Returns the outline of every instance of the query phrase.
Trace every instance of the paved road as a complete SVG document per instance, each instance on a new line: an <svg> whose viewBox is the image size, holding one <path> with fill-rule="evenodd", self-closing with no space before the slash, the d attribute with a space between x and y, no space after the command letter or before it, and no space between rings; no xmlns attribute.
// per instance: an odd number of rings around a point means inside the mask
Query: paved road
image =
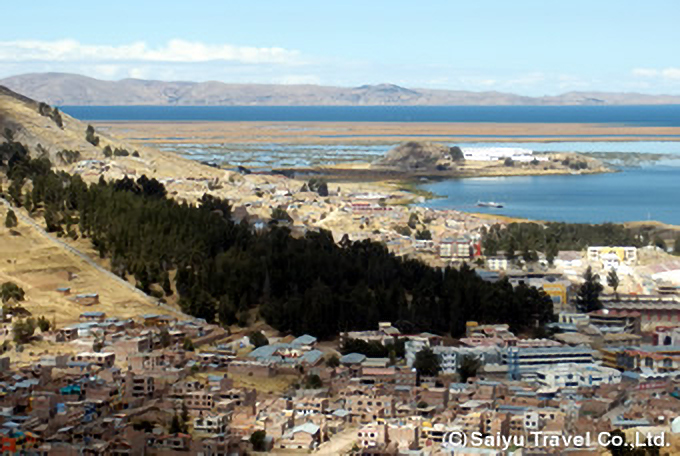
<svg viewBox="0 0 680 456"><path fill-rule="evenodd" d="M56 237L47 232L36 222L31 218L25 215L20 211L12 206L6 199L0 197L0 202L9 209L13 210L14 212L21 221L33 227L41 235L56 244L76 255L88 264L102 273L108 276L123 286L134 292L142 298L164 309L165 310L178 316L182 319L193 319L193 317L188 316L175 308L166 304L160 302L155 298L148 295L130 283L95 262L91 257Z"/></svg>

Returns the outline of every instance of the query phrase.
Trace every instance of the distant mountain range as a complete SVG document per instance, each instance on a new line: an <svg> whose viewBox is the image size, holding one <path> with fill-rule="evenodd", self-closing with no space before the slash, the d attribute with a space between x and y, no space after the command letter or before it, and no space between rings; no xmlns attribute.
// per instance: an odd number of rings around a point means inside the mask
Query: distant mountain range
<svg viewBox="0 0 680 456"><path fill-rule="evenodd" d="M29 97L55 105L87 105L232 106L236 105L269 106L280 105L303 106L323 106L402 105L411 106L462 105L641 105L680 104L680 95L650 95L637 93L571 92L556 96L531 97L492 91L486 92L422 89L410 89L391 84L367 85L352 88L310 85L236 84L218 82L170 82L134 79L125 79L117 81L106 81L75 74L57 73L41 73L15 76L0 80L0 84Z"/></svg>

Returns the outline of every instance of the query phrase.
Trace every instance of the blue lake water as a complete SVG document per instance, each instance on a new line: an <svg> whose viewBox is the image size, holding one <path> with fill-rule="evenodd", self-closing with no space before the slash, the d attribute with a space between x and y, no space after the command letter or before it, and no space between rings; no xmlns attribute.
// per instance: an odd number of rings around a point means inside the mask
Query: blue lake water
<svg viewBox="0 0 680 456"><path fill-rule="evenodd" d="M680 105L664 105L660 106L78 106L60 106L64 112L82 120L101 121L265 121L398 122L500 122L523 123L609 123L631 125L664 126L680 126Z"/></svg>
<svg viewBox="0 0 680 456"><path fill-rule="evenodd" d="M530 219L591 223L654 220L680 225L680 142L658 140L597 142L576 136L569 141L536 143L520 141L533 137L518 135L516 143L474 143L482 137L469 137L459 146L503 146L522 147L543 152L614 152L659 153L677 156L679 160L665 159L648 166L622 169L614 174L459 179L421 184L423 188L444 197L423 203L430 207L494 213ZM87 107L63 106L65 112L83 120L116 121L268 121L449 122L589 123L660 126L680 126L680 105L667 106L516 106L494 107L458 106L430 107L242 107L238 106L214 107L157 107L151 106ZM208 160L227 165L243 165L255 167L303 167L350 161L370 161L382 155L394 145L388 144L358 145L349 143L344 145L248 144L157 144L162 148L198 160ZM501 209L487 209L476 207L477 201L499 201L506 206ZM496 138L490 135L483 137L487 141Z"/></svg>
<svg viewBox="0 0 680 456"><path fill-rule="evenodd" d="M427 201L424 205L434 208L457 209L467 211L491 213L538 220L592 223L656 220L680 226L680 166L655 165L646 167L625 169L615 174L477 178L449 180L421 185L421 188L445 197ZM494 201L503 203L504 207L500 209L481 208L476 206L477 201Z"/></svg>

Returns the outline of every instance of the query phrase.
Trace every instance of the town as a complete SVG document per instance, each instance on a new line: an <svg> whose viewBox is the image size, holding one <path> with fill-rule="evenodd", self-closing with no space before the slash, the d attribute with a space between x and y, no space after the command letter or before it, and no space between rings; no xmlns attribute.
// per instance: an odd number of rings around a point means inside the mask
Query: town
<svg viewBox="0 0 680 456"><path fill-rule="evenodd" d="M69 284L70 276L49 292L80 309L76 322L56 324L40 315L29 316L23 290L9 281L2 285L0 424L3 453L60 454L192 454L208 456L257 452L335 454L406 455L599 454L601 445L570 447L574 436L617 430L663 434L672 451L680 451L679 392L675 373L680 365L680 304L677 298L680 262L658 246L590 246L580 251L559 251L550 259L542 251L532 255L484 252L483 239L493 225L502 226L509 222L455 211L441 211L390 203L404 195L317 190L290 191L244 180L231 217L251 224L254 230L266 230L272 220L289 225L295 234L322 228L332 231L337 242L371 239L384 243L395 255L418 258L437 267L471 265L484 281L508 280L513 287L530 286L543 290L553 302L554 321L540 334L513 334L508 324L482 324L468 320L463 338L412 330L399 322L382 322L372 330L343 332L333 340L281 334L266 325L225 328L161 308L158 313L122 317L103 303L97 289L80 290ZM587 282L602 284L596 294L602 307L590 312L577 308ZM501 436L525 444L503 448L502 440L480 440L478 446L465 446L455 435ZM532 435L559 437L556 448L544 448ZM279 179L289 189L294 181ZM252 197L242 190L249 184Z"/></svg>

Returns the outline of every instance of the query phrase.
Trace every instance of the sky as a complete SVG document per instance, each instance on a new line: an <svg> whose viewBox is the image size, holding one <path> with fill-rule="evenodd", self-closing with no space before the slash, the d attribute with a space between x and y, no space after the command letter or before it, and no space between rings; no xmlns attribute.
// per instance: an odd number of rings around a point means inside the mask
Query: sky
<svg viewBox="0 0 680 456"><path fill-rule="evenodd" d="M246 83L311 84L346 86L387 83L416 88L509 92L534 96L559 94L570 91L625 91L659 94L680 94L680 25L680 3L676 0L566 0L485 0L391 1L375 0L310 1L304 0L141 1L119 0L111 2L61 0L52 2L14 2L4 5L0 30L0 77L37 72L70 72L108 80L128 78Z"/></svg>

